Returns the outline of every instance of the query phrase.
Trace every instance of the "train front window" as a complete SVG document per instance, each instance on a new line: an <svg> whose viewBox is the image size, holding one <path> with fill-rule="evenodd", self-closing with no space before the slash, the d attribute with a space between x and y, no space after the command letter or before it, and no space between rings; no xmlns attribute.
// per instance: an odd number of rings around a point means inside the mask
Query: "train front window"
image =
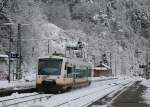
<svg viewBox="0 0 150 107"><path fill-rule="evenodd" d="M60 75L62 63L62 59L39 59L38 71L38 75Z"/></svg>

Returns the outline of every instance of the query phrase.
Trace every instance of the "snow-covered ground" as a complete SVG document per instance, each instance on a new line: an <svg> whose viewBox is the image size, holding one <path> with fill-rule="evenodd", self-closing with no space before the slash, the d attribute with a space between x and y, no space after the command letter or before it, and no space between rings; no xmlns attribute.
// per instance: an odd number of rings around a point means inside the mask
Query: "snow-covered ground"
<svg viewBox="0 0 150 107"><path fill-rule="evenodd" d="M143 97L144 98L146 103L149 104L150 104L150 79L148 80L143 80L141 84L147 87L146 91L144 92Z"/></svg>
<svg viewBox="0 0 150 107"><path fill-rule="evenodd" d="M19 107L32 107L30 106L50 107L58 106L65 107L81 107L86 106L99 99L103 97L108 94L121 89L126 86L125 84L129 83L131 83L127 85L131 85L133 82L134 84L135 79L127 78L120 78L118 79L108 80L96 82L93 82L90 86L78 89L72 90L69 92L64 93L55 95L54 94L51 98L47 99L40 99L40 102L39 99L32 101L27 102L29 103L18 104ZM19 97L23 95L21 94L15 94L15 97ZM3 99L2 97L1 100ZM5 98L6 100L6 97Z"/></svg>
<svg viewBox="0 0 150 107"><path fill-rule="evenodd" d="M99 76L101 77L89 77L89 81L90 80L93 82L104 80L113 79L114 77L114 79L118 77L108 76L110 77L103 76Z"/></svg>
<svg viewBox="0 0 150 107"><path fill-rule="evenodd" d="M9 84L8 81L0 81L0 90L1 90L4 89L2 90L7 89L15 89L30 88L35 88L35 83L36 85L35 81L36 83L35 78L37 77L31 75L27 76L24 78L24 79L16 81L11 81ZM105 80L115 78L113 77L108 77L103 76L99 77L93 77L89 78L90 80L94 82L97 81Z"/></svg>
<svg viewBox="0 0 150 107"><path fill-rule="evenodd" d="M0 90L1 90L4 89L2 90L7 89L16 89L29 88L35 88L35 81L31 81L27 82L24 80L20 80L16 81L11 81L9 84L8 81L0 81Z"/></svg>
<svg viewBox="0 0 150 107"><path fill-rule="evenodd" d="M24 93L22 94L14 93L10 96L2 97L0 97L0 102L2 100L13 99L17 97L23 97L31 95L34 95L38 93L33 92L35 93Z"/></svg>
<svg viewBox="0 0 150 107"><path fill-rule="evenodd" d="M129 82L131 80L118 79L116 80L109 80L101 82L95 83L94 82L91 86L84 88L83 88L79 90L72 91L68 93L60 94L62 95L57 95L53 97L48 101L43 102L39 103L35 103L38 105L44 105L46 107L52 107L56 106L65 107L81 107L86 106L97 100L98 100L98 99L103 97L111 92L116 91L114 90L119 90L122 85Z"/></svg>
<svg viewBox="0 0 150 107"><path fill-rule="evenodd" d="M5 89L9 90L8 89L14 90L12 89L20 89L31 88L35 88L36 84L36 74L34 73L35 74L29 73L27 74L26 75L23 79L19 80L10 81L10 83L6 80L1 80L0 83L0 90L7 90Z"/></svg>

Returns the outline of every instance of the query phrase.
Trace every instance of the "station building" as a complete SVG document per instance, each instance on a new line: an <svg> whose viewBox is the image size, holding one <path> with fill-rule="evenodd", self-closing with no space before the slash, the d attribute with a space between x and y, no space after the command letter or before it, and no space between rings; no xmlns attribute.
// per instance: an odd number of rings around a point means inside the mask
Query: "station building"
<svg viewBox="0 0 150 107"><path fill-rule="evenodd" d="M95 67L94 68L92 75L94 77L107 76L111 76L112 75L111 68L105 64L101 63Z"/></svg>

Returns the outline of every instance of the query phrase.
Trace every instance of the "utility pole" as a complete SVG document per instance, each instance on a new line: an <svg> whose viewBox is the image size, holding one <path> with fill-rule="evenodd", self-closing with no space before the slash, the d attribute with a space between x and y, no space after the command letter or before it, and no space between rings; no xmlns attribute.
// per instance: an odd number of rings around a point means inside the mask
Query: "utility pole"
<svg viewBox="0 0 150 107"><path fill-rule="evenodd" d="M92 55L92 59L94 62L94 67L96 67L95 60L95 55Z"/></svg>
<svg viewBox="0 0 150 107"><path fill-rule="evenodd" d="M9 60L8 67L8 81L10 84L11 76L10 78L11 74L10 76L11 72L11 49L12 35L12 30L11 25L14 25L14 23L4 23L1 25L0 26L9 26L10 27L9 38L9 46L8 57L9 55L8 60Z"/></svg>
<svg viewBox="0 0 150 107"><path fill-rule="evenodd" d="M150 52L150 30L149 32L150 28L150 27L146 30L148 30L148 39L147 50L146 63L145 75L146 79L149 79L150 77L150 64L149 66L150 58L150 54L149 56ZM150 16L149 15L149 17L150 17ZM149 23L150 23L150 22L149 21Z"/></svg>
<svg viewBox="0 0 150 107"><path fill-rule="evenodd" d="M112 65L111 61L112 59L112 55L110 51L110 67L112 71Z"/></svg>
<svg viewBox="0 0 150 107"><path fill-rule="evenodd" d="M17 42L17 52L18 56L17 60L16 73L16 79L21 79L21 24L18 24L18 29Z"/></svg>
<svg viewBox="0 0 150 107"><path fill-rule="evenodd" d="M8 77L9 75L8 80L9 84L10 82L11 76L10 78L11 70L11 42L12 36L11 38L12 32L11 25L10 27L10 31L9 34L10 32L9 37L9 73Z"/></svg>
<svg viewBox="0 0 150 107"><path fill-rule="evenodd" d="M137 49L135 52L137 56L137 64L140 65L140 63L139 59L140 53L143 53ZM141 72L140 74L140 70L139 68L137 74L138 72L138 76L140 76Z"/></svg>
<svg viewBox="0 0 150 107"><path fill-rule="evenodd" d="M115 76L117 76L117 58L116 60L117 57L115 52Z"/></svg>
<svg viewBox="0 0 150 107"><path fill-rule="evenodd" d="M146 68L145 73L146 79L149 79L150 77L150 73L149 68L150 70L149 66L150 68L149 64L149 60L150 54L149 56L150 46L150 37L147 39L149 39L148 42L147 51L146 64Z"/></svg>
<svg viewBox="0 0 150 107"><path fill-rule="evenodd" d="M50 39L48 39L48 55L50 52L49 46L50 47L49 43Z"/></svg>
<svg viewBox="0 0 150 107"><path fill-rule="evenodd" d="M112 62L111 64L112 57L112 53L111 52L107 52L105 53L109 53L109 64L111 72L112 75Z"/></svg>
<svg viewBox="0 0 150 107"><path fill-rule="evenodd" d="M18 57L17 61L16 74L16 79L20 79L21 77L21 63L22 59L21 54L21 26L24 25L30 25L28 24L16 24L18 25L18 29L17 44L17 59ZM2 26L10 26L9 42L9 54L8 52L9 56L9 72L8 79L10 83L10 79L11 67L11 49L12 35L12 29L10 25L17 25L14 23L3 23Z"/></svg>
<svg viewBox="0 0 150 107"><path fill-rule="evenodd" d="M112 66L111 59L112 61L112 56L111 52L109 52L110 56L110 65L111 75L112 73Z"/></svg>

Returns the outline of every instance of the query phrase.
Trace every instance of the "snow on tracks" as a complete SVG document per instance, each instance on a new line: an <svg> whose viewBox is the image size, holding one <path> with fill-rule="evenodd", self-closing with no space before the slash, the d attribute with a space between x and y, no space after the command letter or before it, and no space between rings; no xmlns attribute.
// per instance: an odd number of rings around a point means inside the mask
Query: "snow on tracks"
<svg viewBox="0 0 150 107"><path fill-rule="evenodd" d="M17 99L13 100L8 103L6 102L8 101L3 101L3 103L1 103L0 102L0 107L1 107L1 104L3 104L3 106L2 107L7 107L6 104L9 105L10 105L10 103L14 103L14 102L16 103L11 105L13 105L12 107L16 106L21 107L36 107L34 106L47 107L81 107L86 106L99 99L107 95L108 94L118 90L119 92L119 89L124 87L129 84L132 80L128 79L110 79L112 80L108 80L93 82L92 83L90 86L74 90L71 90L70 92L54 95L47 94L47 95L40 94L36 95L33 94L32 96L23 98L18 98L18 96L17 95ZM17 100L18 102L18 103L16 102ZM5 106L4 105L5 104Z"/></svg>
<svg viewBox="0 0 150 107"><path fill-rule="evenodd" d="M48 99L54 95L47 94L49 95L45 94L31 93L32 94L27 93L29 94L20 94L14 93L12 96L8 97L4 97L0 99L0 107L11 107L12 106L13 107L18 105L21 104L28 102L32 102L36 100L39 100L40 101L44 99Z"/></svg>
<svg viewBox="0 0 150 107"><path fill-rule="evenodd" d="M86 106L99 99L114 91L118 90L119 92L119 89L125 87L130 84L132 80L128 79L113 79L115 80L111 80L96 82L92 83L91 86L83 88L76 90L74 90L70 92L57 95L54 96L47 101L35 103L35 105L41 105L39 106L46 107L82 107ZM30 106L31 106L31 104L29 105ZM33 105L34 107L34 104L32 104ZM28 107L27 105L26 107Z"/></svg>

